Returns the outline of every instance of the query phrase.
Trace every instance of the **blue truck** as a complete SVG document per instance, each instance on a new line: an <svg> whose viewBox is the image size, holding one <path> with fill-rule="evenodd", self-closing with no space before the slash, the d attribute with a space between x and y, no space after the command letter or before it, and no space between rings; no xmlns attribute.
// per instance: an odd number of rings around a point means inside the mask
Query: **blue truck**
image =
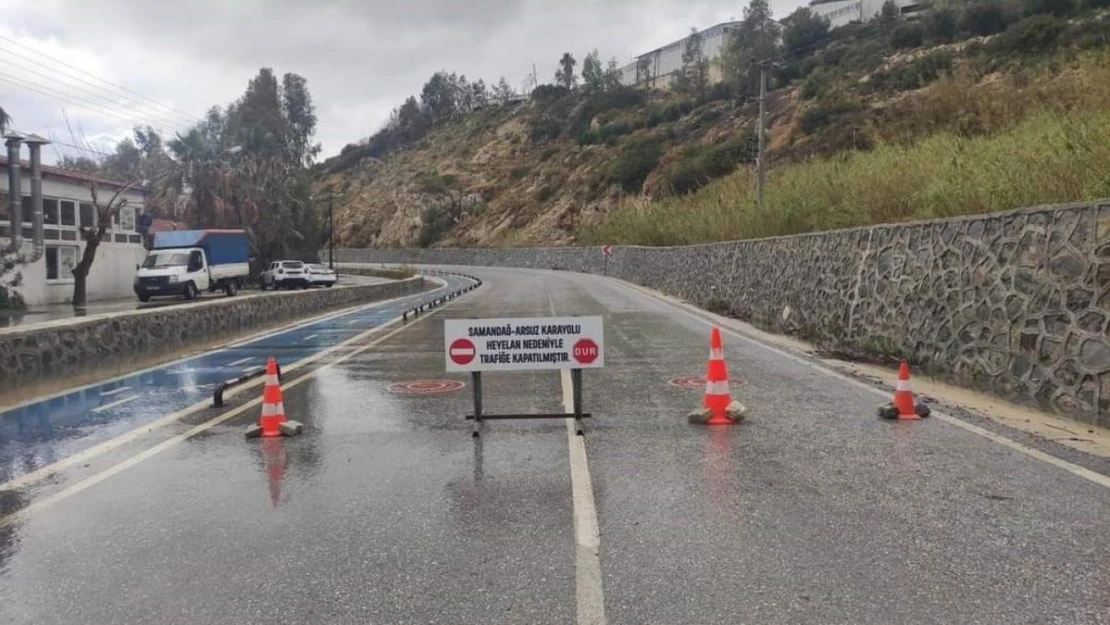
<svg viewBox="0 0 1110 625"><path fill-rule="evenodd" d="M245 230L195 230L165 231L155 233L152 246L138 270L133 287L140 301L146 302L156 296L180 296L186 299L196 299L202 291L225 291L229 297L236 295L249 276L249 247Z"/></svg>

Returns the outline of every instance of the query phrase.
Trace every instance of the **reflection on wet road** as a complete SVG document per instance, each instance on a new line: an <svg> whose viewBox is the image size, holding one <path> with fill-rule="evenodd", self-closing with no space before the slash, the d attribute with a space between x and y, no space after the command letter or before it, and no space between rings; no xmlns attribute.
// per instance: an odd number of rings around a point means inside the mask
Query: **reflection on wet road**
<svg viewBox="0 0 1110 625"><path fill-rule="evenodd" d="M750 416L737 428L691 426L681 417L700 400L700 391L670 384L674 378L699 374L705 367L707 322L613 280L565 273L481 269L484 287L389 335L359 343L285 390L284 410L307 427L296 439L244 440L241 429L258 415L257 407L191 436L186 424L107 454L88 468L75 467L40 485L12 490L5 510L39 506L0 522L0 623L448 623L452 624L829 623L1107 623L1110 608L1110 488L941 420L888 424L873 417L878 396L810 364L725 333L726 356ZM606 368L585 375L587 473L600 527L600 577L592 580L583 565L573 456L562 421L488 422L477 440L461 416L469 410L469 377L444 373L442 318L548 315L553 305L560 315L603 315L606 323ZM563 380L556 371L488 375L482 385L489 412L553 412L562 409ZM221 367L247 357L257 352L233 350L218 357ZM134 392L126 388L96 401L108 406ZM583 612L586 588L602 602ZM268 349L299 349L288 336ZM328 335L318 328L299 330L298 338ZM104 412L144 403L133 399Z"/></svg>

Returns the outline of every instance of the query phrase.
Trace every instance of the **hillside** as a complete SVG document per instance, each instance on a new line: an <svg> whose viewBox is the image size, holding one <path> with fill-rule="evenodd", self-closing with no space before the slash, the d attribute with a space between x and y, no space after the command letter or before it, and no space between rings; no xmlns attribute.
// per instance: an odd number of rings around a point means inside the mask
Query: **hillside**
<svg viewBox="0 0 1110 625"><path fill-rule="evenodd" d="M1074 5L1062 17L1015 4L980 3L961 9L939 9L916 23L853 25L827 33L802 51L785 51L770 80L768 150L769 176L764 205L752 202L758 104L747 85L724 83L700 94L613 87L588 94L543 85L527 103L487 106L432 124L420 138L403 142L380 157L365 156L366 147L353 146L317 168L317 192L336 193L339 243L354 246L569 244L582 241L669 244L767 235L1008 208L1110 195L1110 119L1110 17L1102 10Z"/></svg>

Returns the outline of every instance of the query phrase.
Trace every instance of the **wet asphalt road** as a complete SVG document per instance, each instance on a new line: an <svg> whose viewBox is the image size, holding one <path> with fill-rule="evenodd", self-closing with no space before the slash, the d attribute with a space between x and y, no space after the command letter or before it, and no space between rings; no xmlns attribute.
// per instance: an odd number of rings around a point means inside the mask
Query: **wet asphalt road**
<svg viewBox="0 0 1110 625"><path fill-rule="evenodd" d="M586 426L586 447L600 526L601 581L607 623L644 623L1110 623L1110 489L940 420L892 424L873 418L877 396L796 361L724 334L734 393L750 408L746 423L734 428L691 427L681 417L699 402L699 392L667 384L672 377L700 374L705 364L708 325L700 319L605 279L564 273L474 269L486 286L397 333L370 335L285 392L286 413L307 425L301 438L246 442L241 429L258 414L257 407L176 444L156 446L221 413L214 410L150 434L37 484L9 493L8 508L33 507L0 525L0 623L574 623L576 611L575 507L566 432L562 421L488 422L477 442L468 435L469 388L441 394L409 395L389 391L391 383L429 379L470 380L443 372L442 318L604 314L607 368L585 374L585 405L596 417ZM560 412L561 376L553 371L486 376L484 387L488 411Z"/></svg>

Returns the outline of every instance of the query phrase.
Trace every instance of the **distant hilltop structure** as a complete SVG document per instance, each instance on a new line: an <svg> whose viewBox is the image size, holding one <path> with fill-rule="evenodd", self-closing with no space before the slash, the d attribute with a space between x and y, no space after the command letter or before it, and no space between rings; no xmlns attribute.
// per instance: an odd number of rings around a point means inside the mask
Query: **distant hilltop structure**
<svg viewBox="0 0 1110 625"><path fill-rule="evenodd" d="M640 55L620 70L622 85L634 86L646 83L654 88L669 88L683 66L682 57L690 35ZM830 27L835 28L855 22L866 22L876 18L880 13L885 0L813 0L809 6L810 10L829 21ZM710 84L723 80L719 64L711 62L720 57L732 32L740 26L740 22L732 21L718 24L699 32L704 57L710 60ZM929 3L915 0L893 0L905 17L911 18L929 6ZM647 69L646 75L636 70L642 63Z"/></svg>

